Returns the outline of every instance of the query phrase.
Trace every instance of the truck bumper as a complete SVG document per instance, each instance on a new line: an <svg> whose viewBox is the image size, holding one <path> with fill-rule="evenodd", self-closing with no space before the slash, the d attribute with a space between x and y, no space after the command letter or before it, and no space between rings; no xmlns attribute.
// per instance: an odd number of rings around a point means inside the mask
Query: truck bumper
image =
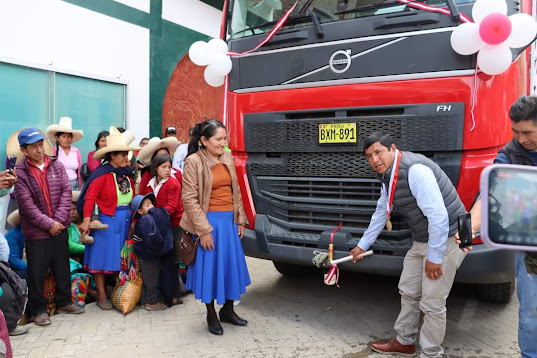
<svg viewBox="0 0 537 358"><path fill-rule="evenodd" d="M467 255L457 273L455 283L490 284L512 282L514 273L514 252L487 247L483 245L476 245ZM256 220L256 230L246 229L242 241L243 248L247 256L301 265L312 265L313 252L318 248L270 243L267 238L262 225L257 225L262 220ZM400 256L376 254L356 263L348 262L339 265L340 269L350 271L392 276L400 276L403 266L404 256ZM334 256L338 258L348 255L349 251L334 251Z"/></svg>

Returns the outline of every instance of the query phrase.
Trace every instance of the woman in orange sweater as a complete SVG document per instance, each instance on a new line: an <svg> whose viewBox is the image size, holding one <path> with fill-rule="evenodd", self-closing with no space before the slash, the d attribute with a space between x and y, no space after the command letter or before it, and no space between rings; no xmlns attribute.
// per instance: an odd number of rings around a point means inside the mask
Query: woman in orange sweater
<svg viewBox="0 0 537 358"><path fill-rule="evenodd" d="M194 127L183 172L183 184L182 197L184 212L181 222L181 227L200 238L195 261L188 269L187 288L193 291L196 299L200 299L207 306L207 322L210 333L222 336L223 330L220 321L238 326L245 326L248 322L235 314L233 302L246 292L246 287L251 283L242 246L240 241L243 235L246 218L244 211L233 158L230 153L224 151L227 141L227 133L223 124L216 120L208 120ZM214 305L214 300L223 306L219 313L219 322Z"/></svg>
<svg viewBox="0 0 537 358"><path fill-rule="evenodd" d="M93 157L98 160L105 158L108 163L98 167L89 179L82 191L77 202L77 209L83 217L83 221L80 227L81 237L89 233L91 216L96 202L99 206L100 212L99 218L102 223L108 225L108 229L91 231L95 243L86 246L84 258L84 265L94 276L97 287L98 297L97 306L104 310L112 309L111 303L106 299L105 284L105 274L115 273L121 270L121 262L120 253L128 234L131 217L130 202L135 194L134 177L132 170L128 166L128 152L137 150L140 148L127 146L121 134L115 127L110 127L110 134L107 138L107 146L97 150Z"/></svg>

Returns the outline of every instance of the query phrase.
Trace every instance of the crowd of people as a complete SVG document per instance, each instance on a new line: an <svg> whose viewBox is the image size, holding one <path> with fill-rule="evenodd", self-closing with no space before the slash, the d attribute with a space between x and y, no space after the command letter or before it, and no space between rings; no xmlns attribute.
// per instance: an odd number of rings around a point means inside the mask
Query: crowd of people
<svg viewBox="0 0 537 358"><path fill-rule="evenodd" d="M80 150L73 145L84 136L83 131L74 129L72 118L62 117L58 124L49 126L44 132L36 128L27 128L19 131L13 136L17 141L8 152L8 169L0 173L0 196L12 195L18 209L10 211L7 220L11 228L5 236L0 236L0 261L8 262L15 274L26 282L28 289L28 303L24 312L26 319L40 326L50 325L52 314L84 314L84 303L94 301L101 310L112 310L111 288L119 283L118 273L123 269L122 254L127 241L132 240L139 267L135 267L143 282L140 306L147 310L163 310L182 303L182 292L190 291L207 306L207 322L210 333L222 335L221 321L243 326L248 322L235 314L233 302L240 299L250 281L243 250L240 242L246 221L232 156L224 149L227 145L227 132L223 124L216 120L207 120L191 129L189 144L180 145L175 127L166 127L165 138L142 138L136 147L132 143L135 139L130 131L114 127L99 133L95 142L95 150L88 153L87 161L83 162ZM181 274L185 268L179 250L180 242L184 239L199 242L196 261L188 267L186 278ZM74 283L86 282L82 301ZM11 335L26 333L27 328L20 325L10 331ZM218 320L214 306L214 300L223 306ZM51 282L54 294L50 294Z"/></svg>
<svg viewBox="0 0 537 358"><path fill-rule="evenodd" d="M122 250L126 240L132 237L138 258L144 287L140 305L147 310L163 310L182 302L178 269L181 264L180 250L186 240L197 246L195 260L189 265L185 288L206 305L208 331L215 335L223 335L222 322L244 327L248 323L234 311L234 301L239 300L251 283L241 241L247 223L232 155L226 151L227 131L221 122L212 119L196 124L190 131L188 144L179 146L175 127L167 127L164 138L143 138L138 146L131 146L134 138L130 132L114 127L100 133L86 163L82 164L80 153L73 145L84 134L73 129L70 119L62 118L59 125L49 126L45 134L34 127L17 132L20 160L15 168L0 172L0 196L14 193L19 209L9 215L8 222L13 226L6 238L0 237L0 260L9 262L12 268L28 284L28 302L26 313L38 326L51 324L45 286L51 275L55 282L55 304L57 313L80 314L85 310L73 297L71 288L73 271L70 266L70 257L77 262L75 274L91 276L88 295L103 310L113 309L106 284L122 269ZM446 327L446 302L457 270L470 247L462 250L457 246L457 219L467 212L450 179L435 162L420 154L399 150L390 135L376 132L364 140L364 155L381 183L381 194L367 230L351 253L355 262L370 248L384 228L392 230L390 216L393 208L407 222L415 242L406 254L400 279L401 311L395 323L396 336L386 342L373 342L370 346L376 353L416 355L415 341L418 334L422 357L441 357ZM520 304L519 341L523 357L537 357L537 307L534 299L537 292L537 255L518 251L516 259L517 292ZM495 162L537 166L537 97L522 96L510 110L514 137L499 153ZM480 229L480 205L479 200L471 211L474 232ZM56 149L46 145L49 139L56 143ZM214 302L223 306L217 315ZM419 328L421 313L424 321ZM80 177L88 171L87 179ZM141 179L137 185L136 172Z"/></svg>

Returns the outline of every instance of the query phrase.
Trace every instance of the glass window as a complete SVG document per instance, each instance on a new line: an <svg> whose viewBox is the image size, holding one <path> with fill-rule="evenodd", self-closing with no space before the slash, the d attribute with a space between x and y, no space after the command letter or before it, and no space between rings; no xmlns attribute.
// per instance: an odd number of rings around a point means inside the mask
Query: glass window
<svg viewBox="0 0 537 358"><path fill-rule="evenodd" d="M233 0L231 23L231 38L233 39L260 34L270 31L275 24L294 4L295 0ZM299 0L298 4L291 16L295 15L308 14L313 11L318 17L321 23L331 22L404 11L408 7L392 0L388 0L381 3L377 0ZM288 20L284 27L294 27L307 26L311 24L310 20L305 15L304 18ZM446 0L423 0L427 5L446 6ZM456 5L475 2L475 0L455 0Z"/></svg>

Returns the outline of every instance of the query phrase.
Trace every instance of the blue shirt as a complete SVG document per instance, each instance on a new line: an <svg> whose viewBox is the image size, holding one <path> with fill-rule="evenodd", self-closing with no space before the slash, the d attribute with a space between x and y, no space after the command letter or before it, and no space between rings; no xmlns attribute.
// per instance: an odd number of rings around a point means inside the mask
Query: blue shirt
<svg viewBox="0 0 537 358"><path fill-rule="evenodd" d="M27 263L22 260L24 248L24 237L20 225L11 229L6 235L6 239L10 249L9 258L8 262L13 270L18 271L27 271Z"/></svg>
<svg viewBox="0 0 537 358"><path fill-rule="evenodd" d="M449 218L440 189L433 171L428 167L422 164L415 164L410 169L408 173L408 181L410 190L423 214L428 219L428 230L429 236L428 245L427 260L438 265L442 263L449 234ZM376 208L369 225L358 245L363 250L368 250L371 245L376 241L387 221L387 195L383 185L381 191L381 195L377 202Z"/></svg>
<svg viewBox="0 0 537 358"><path fill-rule="evenodd" d="M503 153L498 153L496 159L495 157L494 163L499 164L511 164L509 161L508 157ZM527 152L530 157L537 166L537 152L527 150Z"/></svg>

